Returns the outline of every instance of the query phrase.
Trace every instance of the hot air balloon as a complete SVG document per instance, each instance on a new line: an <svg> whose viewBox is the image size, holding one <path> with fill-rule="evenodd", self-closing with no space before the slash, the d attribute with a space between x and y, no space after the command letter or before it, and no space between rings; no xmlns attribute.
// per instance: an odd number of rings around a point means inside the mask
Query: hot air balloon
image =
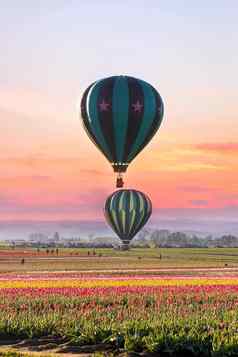
<svg viewBox="0 0 238 357"><path fill-rule="evenodd" d="M158 130L162 121L164 110L163 102L158 92L148 83L139 79L127 76L113 76L95 82L88 87L84 93L81 102L81 114L84 127L89 137L92 141L104 155L112 165L113 169L117 174L117 187L123 187L122 173L126 171L129 164L149 142Z"/></svg>
<svg viewBox="0 0 238 357"><path fill-rule="evenodd" d="M108 197L106 201L105 206L104 212L106 220L111 227L114 231L119 237L123 243L126 248L129 244L133 238L140 230L146 223L150 217L152 212L152 204L148 196L141 192L133 189L125 189L116 191Z"/></svg>

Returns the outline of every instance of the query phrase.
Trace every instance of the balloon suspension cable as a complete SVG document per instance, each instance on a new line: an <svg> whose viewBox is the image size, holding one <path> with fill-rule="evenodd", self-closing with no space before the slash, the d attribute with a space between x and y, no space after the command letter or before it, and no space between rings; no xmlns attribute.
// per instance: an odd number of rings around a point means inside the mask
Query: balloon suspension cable
<svg viewBox="0 0 238 357"><path fill-rule="evenodd" d="M118 188L122 188L124 184L122 173L119 172L117 175L116 186Z"/></svg>

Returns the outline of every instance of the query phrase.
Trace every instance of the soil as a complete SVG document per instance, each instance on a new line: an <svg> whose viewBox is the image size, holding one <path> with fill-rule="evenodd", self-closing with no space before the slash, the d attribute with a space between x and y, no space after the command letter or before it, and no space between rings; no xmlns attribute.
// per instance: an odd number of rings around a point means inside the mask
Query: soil
<svg viewBox="0 0 238 357"><path fill-rule="evenodd" d="M84 357L98 356L103 357L134 357L141 356L145 357L150 356L158 356L158 354L144 353L128 352L121 350L114 351L112 345L106 344L89 345L79 346L74 346L69 343L55 337L45 337L43 338L39 338L20 340L10 340L0 341L0 353L10 351L17 352L38 357L50 356L59 357L73 357L77 356Z"/></svg>

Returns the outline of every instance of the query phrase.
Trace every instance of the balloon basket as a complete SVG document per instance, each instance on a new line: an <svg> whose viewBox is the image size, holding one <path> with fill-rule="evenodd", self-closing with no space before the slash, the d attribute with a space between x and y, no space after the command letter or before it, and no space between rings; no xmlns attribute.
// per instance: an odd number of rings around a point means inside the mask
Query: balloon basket
<svg viewBox="0 0 238 357"><path fill-rule="evenodd" d="M119 173L116 180L116 187L118 188L122 188L124 185L124 183L122 175Z"/></svg>
<svg viewBox="0 0 238 357"><path fill-rule="evenodd" d="M121 251L126 251L130 250L130 245L129 244L125 244L125 243L121 245L120 248Z"/></svg>

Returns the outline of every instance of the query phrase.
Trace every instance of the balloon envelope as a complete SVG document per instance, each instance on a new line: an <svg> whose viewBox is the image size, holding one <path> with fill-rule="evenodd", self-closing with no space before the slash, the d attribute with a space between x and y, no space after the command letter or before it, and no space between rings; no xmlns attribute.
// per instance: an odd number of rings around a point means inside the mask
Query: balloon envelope
<svg viewBox="0 0 238 357"><path fill-rule="evenodd" d="M106 199L104 214L106 219L108 223L114 231L125 244L128 244L132 239L140 230L146 223L150 217L152 212L152 204L148 196L141 192L132 189L130 190L120 190L116 191Z"/></svg>
<svg viewBox="0 0 238 357"><path fill-rule="evenodd" d="M90 85L84 93L81 102L81 113L84 127L89 137L111 164L115 172L125 172L129 164L149 142L159 128L163 118L164 108L162 100L158 92L148 83L139 79L127 76L113 76L97 81Z"/></svg>

